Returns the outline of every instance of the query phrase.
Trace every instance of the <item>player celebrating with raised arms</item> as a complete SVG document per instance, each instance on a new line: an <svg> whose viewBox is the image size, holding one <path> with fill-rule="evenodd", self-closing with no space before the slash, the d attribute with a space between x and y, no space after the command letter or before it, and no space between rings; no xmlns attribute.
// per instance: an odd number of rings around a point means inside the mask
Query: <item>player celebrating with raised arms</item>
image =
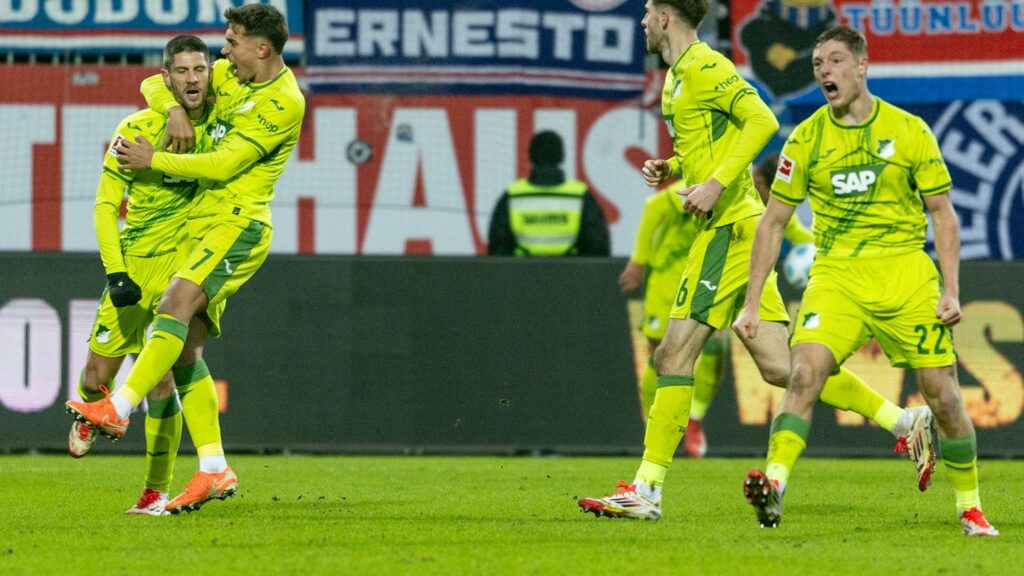
<svg viewBox="0 0 1024 576"><path fill-rule="evenodd" d="M938 422L940 451L956 495L956 509L966 536L998 536L982 512L979 496L976 440L972 422L961 401L950 327L959 322L959 229L949 194L952 183L935 138L924 120L871 95L867 86L868 57L865 37L847 26L829 29L818 37L812 58L815 78L828 103L799 125L784 147L767 211L758 227L751 258L751 274L745 305L733 328L754 342L763 337L762 292L773 289L772 271L779 249L783 228L797 205L809 197L813 215L817 255L792 339L790 380L771 428L766 470L751 470L744 481L744 492L762 526L776 526L781 519L781 505L790 472L807 443L813 406L831 374L870 337L874 336L894 366L915 368L920 388ZM924 248L927 223L922 207L931 212L941 276Z"/></svg>
<svg viewBox="0 0 1024 576"><path fill-rule="evenodd" d="M648 185L655 187L672 177L683 178L684 207L702 220L686 261L666 335L656 350L657 390L647 421L644 455L632 485L619 481L619 491L607 497L580 499L579 508L599 516L647 519L661 518L661 490L675 451L686 430L693 393L695 360L714 330L729 327L738 315L750 272L750 252L757 223L765 208L750 175L750 164L779 127L778 122L756 91L738 75L733 63L698 39L696 30L709 10L709 0L647 0L643 22L648 51L661 55L670 66L662 94L662 112L673 141L674 156L670 160L649 159L641 170ZM929 475L934 459L925 426L930 419L928 410L902 410L886 400L845 369L829 380L822 397L825 403L861 414L900 437L911 435L912 457L923 475ZM773 271L755 305L766 322L757 340L738 333L767 383L784 387L789 378L788 317Z"/></svg>
<svg viewBox="0 0 1024 576"><path fill-rule="evenodd" d="M272 236L270 207L275 185L298 141L306 105L294 75L280 56L289 33L283 14L268 4L250 4L224 11L228 25L223 53L229 62L220 61L213 67L211 87L216 91L216 123L212 131L215 142L212 152L178 155L155 151L147 141L123 142L116 148L122 168L137 170L152 169L183 177L201 179L200 193L185 222L189 240L188 256L162 297L151 334L123 388L111 397L95 403L68 402L69 411L106 434L117 437L125 435L130 412L173 365L176 385L195 400L195 410L185 405L185 417L199 456L199 469L184 491L167 504L168 511L194 510L213 498L222 499L235 493L238 483L235 473L227 464L220 434L217 397L212 378L201 355L205 334L188 333L189 322L196 316L215 338L220 335L220 320L225 301L255 274L267 257ZM151 108L172 114L168 122L181 120L182 111L162 84L152 78L143 84Z"/></svg>

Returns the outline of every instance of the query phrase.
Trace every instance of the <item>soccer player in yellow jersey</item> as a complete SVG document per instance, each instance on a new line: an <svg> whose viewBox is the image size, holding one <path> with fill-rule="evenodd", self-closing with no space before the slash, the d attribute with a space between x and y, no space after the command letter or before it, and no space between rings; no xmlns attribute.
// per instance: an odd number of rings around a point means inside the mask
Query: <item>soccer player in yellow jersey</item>
<svg viewBox="0 0 1024 576"><path fill-rule="evenodd" d="M678 184L661 189L647 198L638 228L633 253L619 277L619 285L624 292L631 292L644 283L644 310L640 330L647 337L650 356L639 385L643 420L647 417L655 396L657 379L653 353L664 336L680 279L692 244L697 233L697 219L684 208ZM707 341L696 362L694 373L694 388L687 428L683 440L686 454L697 459L706 455L707 444L703 421L723 375L729 340L726 331L716 331ZM784 237L794 245L813 242L813 235L794 215L786 227ZM776 167L777 154L764 160L753 173L755 187L760 194L759 174L762 165ZM767 183L763 197L767 198Z"/></svg>
<svg viewBox="0 0 1024 576"><path fill-rule="evenodd" d="M632 255L617 280L623 292L631 292L644 283L644 309L640 329L648 341L649 356L646 368L639 382L642 419L646 419L654 400L657 378L654 362L653 353L664 336L681 274L697 231L696 218L684 209L682 198L677 192L679 185L673 185L662 189L647 198L638 228ZM728 339L724 332L716 332L706 343L696 364L694 376L694 392L684 446L687 455L697 458L703 457L707 448L703 427L703 419L724 373L725 357L728 350Z"/></svg>
<svg viewBox="0 0 1024 576"><path fill-rule="evenodd" d="M815 78L828 103L799 125L784 147L766 214L758 227L752 251L751 275L744 308L733 328L755 341L761 338L764 314L758 308L778 252L781 230L797 204L810 197L817 253L792 340L790 381L772 425L766 469L749 472L743 489L762 526L776 526L780 519L782 498L791 471L807 442L813 405L829 375L873 335L894 365L916 369L920 388L938 423L940 452L955 492L957 513L967 536L998 536L980 510L974 427L960 399L951 329L961 318L959 299L959 229L949 194L952 182L933 134L923 120L871 95L867 86L867 44L862 34L842 25L819 35L812 58ZM922 207L931 213L941 276L924 248L927 224Z"/></svg>
<svg viewBox="0 0 1024 576"><path fill-rule="evenodd" d="M647 0L643 21L648 51L660 54L669 64L661 108L673 140L674 156L668 160L648 160L641 171L648 185L657 186L674 177L682 179L685 209L698 217L698 230L685 265L665 337L656 351L657 389L647 423L644 455L632 485L620 481L618 493L602 498L584 498L578 502L579 507L598 516L650 519L661 518L661 490L675 451L686 430L693 392L695 359L714 330L728 328L737 317L747 287L751 245L764 205L752 183L749 165L778 128L777 120L755 91L737 73L733 63L698 39L696 31L709 9L708 0ZM903 410L884 399L847 370L828 380L821 400L840 409L856 411L898 436L921 435L920 424L930 422L931 412ZM785 387L789 377L788 316L773 272L759 301L761 317L767 320L757 340L738 333L767 383ZM919 441L913 454L927 465L932 444Z"/></svg>
<svg viewBox="0 0 1024 576"><path fill-rule="evenodd" d="M114 396L92 404L69 402L68 408L108 435L123 436L127 429L129 413L172 365L178 391L189 390L183 401L184 414L199 457L199 469L183 492L169 502L166 509L172 513L197 509L211 499L223 499L235 493L239 481L225 459L220 433L215 386L201 355L206 334L189 330L189 321L198 316L211 335L218 337L224 302L252 277L267 257L271 240L270 203L274 194L274 185L298 141L306 104L293 74L280 57L289 32L283 15L270 5L252 4L226 10L226 44L222 51L229 63L219 62L213 67L211 86L217 97L215 108L217 123L212 132L215 141L212 152L179 155L155 151L147 141L123 142L116 148L122 168L137 170L150 168L183 177L200 179L199 196L188 215L185 228L189 236L188 255L161 299L152 333L125 384ZM150 106L157 110L181 114L166 95L148 93Z"/></svg>
<svg viewBox="0 0 1024 576"><path fill-rule="evenodd" d="M158 300L185 256L179 246L187 239L180 233L196 191L197 182L157 171L120 171L115 148L119 141L139 136L159 146L164 137L167 118L148 109L128 115L118 126L105 159L94 207L94 225L101 258L108 280L90 336L86 364L79 381L79 394L86 402L102 400L127 355L142 350L147 328L156 314ZM126 513L161 515L168 500L172 471L182 431L182 419L171 373L163 373L157 386L149 393L146 420L146 464L145 487L139 501ZM208 47L196 36L182 35L171 40L165 47L161 80L187 115L196 140L202 145L212 106L206 101L209 78ZM97 436L96 428L75 420L69 435L68 450L73 457L83 457L93 446ZM120 206L127 193L128 207L123 231L118 230Z"/></svg>

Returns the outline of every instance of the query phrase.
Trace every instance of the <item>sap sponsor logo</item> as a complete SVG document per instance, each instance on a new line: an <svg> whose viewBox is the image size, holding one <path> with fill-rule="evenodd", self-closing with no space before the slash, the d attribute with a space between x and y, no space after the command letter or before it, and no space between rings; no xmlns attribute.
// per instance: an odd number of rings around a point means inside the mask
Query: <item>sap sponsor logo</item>
<svg viewBox="0 0 1024 576"><path fill-rule="evenodd" d="M776 178L787 183L791 183L792 172L795 165L792 159L784 154L780 154L780 159L776 174Z"/></svg>
<svg viewBox="0 0 1024 576"><path fill-rule="evenodd" d="M460 58L478 59L553 60L571 62L582 60L593 63L631 64L635 58L636 18L611 14L588 14L509 8L493 10L461 9L429 11L415 8L397 9L372 9L320 8L313 15L313 55L318 58L357 57L374 59L413 60Z"/></svg>
<svg viewBox="0 0 1024 576"><path fill-rule="evenodd" d="M104 26L117 24L139 26L146 28L182 25L222 25L226 23L223 17L225 8L254 3L271 4L288 17L287 0L193 0L189 2L178 0L171 1L133 0L74 0L52 1L25 0L0 2L0 25L27 24L39 29L57 26Z"/></svg>
<svg viewBox="0 0 1024 576"><path fill-rule="evenodd" d="M215 143L223 139L233 126L230 124L219 120L218 122L210 126L207 130L208 135Z"/></svg>
<svg viewBox="0 0 1024 576"><path fill-rule="evenodd" d="M886 165L877 165L856 167L832 171L830 181L835 195L841 197L852 197L862 195L869 191Z"/></svg>
<svg viewBox="0 0 1024 576"><path fill-rule="evenodd" d="M1018 259L1024 257L1024 103L1015 101L978 100L971 102L958 101L949 104L932 124L943 157L951 175L953 184L950 196L960 220L961 254L962 259ZM933 234L929 227L928 248L932 248ZM935 159L930 157L927 164L933 164Z"/></svg>
<svg viewBox="0 0 1024 576"><path fill-rule="evenodd" d="M923 3L918 0L903 0L898 2L882 1L845 2L839 8L841 19L855 29L863 33L886 36L894 34L907 35L923 35L1000 33L1009 30L1024 32L1024 0L986 0L980 3L960 1L933 2Z"/></svg>

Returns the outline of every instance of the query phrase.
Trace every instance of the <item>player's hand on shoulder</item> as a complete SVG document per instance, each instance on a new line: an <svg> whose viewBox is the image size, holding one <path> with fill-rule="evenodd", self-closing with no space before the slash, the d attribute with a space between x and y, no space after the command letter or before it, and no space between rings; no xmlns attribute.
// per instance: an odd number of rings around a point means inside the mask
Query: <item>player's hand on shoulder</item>
<svg viewBox="0 0 1024 576"><path fill-rule="evenodd" d="M137 304L141 299L142 294L141 287L132 280L126 272L115 272L107 275L108 283L108 293L112 303L118 308Z"/></svg>
<svg viewBox="0 0 1024 576"><path fill-rule="evenodd" d="M195 132L191 121L183 107L177 106L168 111L166 130L166 135L163 144L164 150L174 153L186 153L191 151L195 146Z"/></svg>
<svg viewBox="0 0 1024 576"><path fill-rule="evenodd" d="M641 171L646 184L651 187L656 187L671 177L671 168L665 160L659 159L650 159L645 162Z"/></svg>
<svg viewBox="0 0 1024 576"><path fill-rule="evenodd" d="M140 136L136 135L133 140L124 138L120 139L113 149L117 154L117 160L119 164L119 168L127 170L145 170L151 167L152 158L155 151L151 143Z"/></svg>

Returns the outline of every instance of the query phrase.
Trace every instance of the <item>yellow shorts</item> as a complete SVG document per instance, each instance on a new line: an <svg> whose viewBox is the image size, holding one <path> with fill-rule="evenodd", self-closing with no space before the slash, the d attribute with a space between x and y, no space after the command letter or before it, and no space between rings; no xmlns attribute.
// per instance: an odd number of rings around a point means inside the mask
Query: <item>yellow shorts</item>
<svg viewBox="0 0 1024 576"><path fill-rule="evenodd" d="M659 272L652 272L648 274L645 284L644 314L640 330L648 338L654 340L662 340L666 331L670 312L673 306L675 295L680 279L680 273L678 268Z"/></svg>
<svg viewBox="0 0 1024 576"><path fill-rule="evenodd" d="M212 338L220 337L221 332L220 323L227 299L255 274L268 256L273 230L262 223L242 218L206 217L187 220L186 226L190 241L187 257L175 275L201 286L209 301L206 311Z"/></svg>
<svg viewBox="0 0 1024 576"><path fill-rule="evenodd" d="M89 340L89 349L100 356L116 358L141 351L146 339L146 331L154 317L162 295L182 261L183 252L175 252L158 256L149 257L125 255L124 260L129 277L142 288L142 299L135 305L118 308L113 305L105 288L103 292Z"/></svg>
<svg viewBox="0 0 1024 576"><path fill-rule="evenodd" d="M839 365L873 335L894 367L920 368L949 366L955 362L951 330L940 322L935 315L941 293L939 274L931 259L924 251L919 250L907 254L873 259L816 260L811 270L810 280L804 295L791 344L816 343L829 347Z"/></svg>
<svg viewBox="0 0 1024 576"><path fill-rule="evenodd" d="M729 328L742 309L749 280L751 250L759 217L750 217L722 227L708 229L699 233L695 239L682 275L670 317L677 319L691 318L717 329ZM789 318L781 294L778 289L776 272L772 271L767 279L760 304L760 320L765 321L775 321L789 324Z"/></svg>

